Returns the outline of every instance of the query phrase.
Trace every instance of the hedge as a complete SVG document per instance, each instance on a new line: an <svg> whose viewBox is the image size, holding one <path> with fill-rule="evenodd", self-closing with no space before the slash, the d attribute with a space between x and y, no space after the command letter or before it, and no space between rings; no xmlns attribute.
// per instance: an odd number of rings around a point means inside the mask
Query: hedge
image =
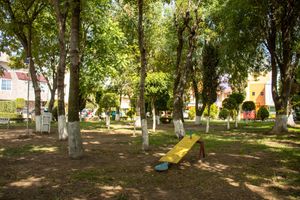
<svg viewBox="0 0 300 200"><path fill-rule="evenodd" d="M22 118L22 115L18 113L14 113L0 112L0 118Z"/></svg>
<svg viewBox="0 0 300 200"><path fill-rule="evenodd" d="M23 98L16 98L15 103L16 101L16 108L19 109L23 109L25 106L25 99Z"/></svg>
<svg viewBox="0 0 300 200"><path fill-rule="evenodd" d="M16 103L13 101L0 101L0 114L1 112L6 113L15 113L16 111Z"/></svg>

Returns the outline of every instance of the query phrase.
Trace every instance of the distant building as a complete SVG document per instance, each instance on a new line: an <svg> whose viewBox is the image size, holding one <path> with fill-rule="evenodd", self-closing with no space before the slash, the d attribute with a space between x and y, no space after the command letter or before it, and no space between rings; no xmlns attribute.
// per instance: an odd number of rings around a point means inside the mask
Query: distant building
<svg viewBox="0 0 300 200"><path fill-rule="evenodd" d="M246 89L246 97L245 101L253 101L256 105L257 109L262 106L266 106L269 110L271 113L275 112L275 108L274 103L272 96L271 83L272 79L271 72L269 72L264 75L262 75L258 77L250 76L248 79L248 81Z"/></svg>
<svg viewBox="0 0 300 200"><path fill-rule="evenodd" d="M9 58L6 54L1 53L0 58L0 65L4 70L4 74L0 76L0 101L7 100L14 100L18 98L23 98L27 103L28 82L29 80L29 105L31 111L34 107L35 96L33 86L31 80L28 75L28 70L24 69L17 69L19 70L12 69L8 66ZM50 93L48 88L46 79L41 75L40 76L39 74L38 79L41 89L41 97L42 105L45 105L47 101L50 97Z"/></svg>

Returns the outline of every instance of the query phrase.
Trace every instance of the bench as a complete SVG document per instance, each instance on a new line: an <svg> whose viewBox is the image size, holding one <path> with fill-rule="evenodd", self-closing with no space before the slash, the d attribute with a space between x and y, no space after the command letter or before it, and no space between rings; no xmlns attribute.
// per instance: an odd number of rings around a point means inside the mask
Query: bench
<svg viewBox="0 0 300 200"><path fill-rule="evenodd" d="M8 118L0 118L0 124L7 124L7 128L9 128L10 123L10 119Z"/></svg>

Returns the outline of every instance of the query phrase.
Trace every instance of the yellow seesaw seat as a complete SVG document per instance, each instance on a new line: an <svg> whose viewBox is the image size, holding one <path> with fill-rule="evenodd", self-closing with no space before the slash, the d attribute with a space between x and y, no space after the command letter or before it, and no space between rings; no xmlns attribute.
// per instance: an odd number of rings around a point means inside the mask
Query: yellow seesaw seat
<svg viewBox="0 0 300 200"><path fill-rule="evenodd" d="M175 164L179 162L193 146L200 138L200 136L193 135L190 137L191 136L186 136L178 143L164 156L158 161L162 162L175 163Z"/></svg>

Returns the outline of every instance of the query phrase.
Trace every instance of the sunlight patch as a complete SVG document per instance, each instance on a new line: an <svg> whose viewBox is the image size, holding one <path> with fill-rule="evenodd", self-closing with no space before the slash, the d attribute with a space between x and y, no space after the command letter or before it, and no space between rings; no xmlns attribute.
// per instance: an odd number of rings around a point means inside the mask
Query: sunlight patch
<svg viewBox="0 0 300 200"><path fill-rule="evenodd" d="M227 178L229 177L223 179L226 181L231 185L235 187L239 187L241 185L239 183L235 181L231 178Z"/></svg>
<svg viewBox="0 0 300 200"><path fill-rule="evenodd" d="M103 192L101 195L101 197L106 198L111 198L115 196L120 193L123 189L122 187L118 185L119 186L100 186L99 188L104 191Z"/></svg>
<svg viewBox="0 0 300 200"><path fill-rule="evenodd" d="M45 177L38 178L34 177L30 177L26 179L22 179L18 181L10 183L9 185L15 187L20 187L25 188L33 186L41 186L41 182L44 178Z"/></svg>

